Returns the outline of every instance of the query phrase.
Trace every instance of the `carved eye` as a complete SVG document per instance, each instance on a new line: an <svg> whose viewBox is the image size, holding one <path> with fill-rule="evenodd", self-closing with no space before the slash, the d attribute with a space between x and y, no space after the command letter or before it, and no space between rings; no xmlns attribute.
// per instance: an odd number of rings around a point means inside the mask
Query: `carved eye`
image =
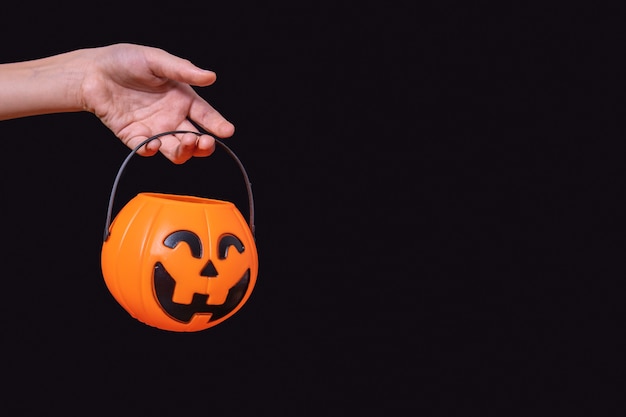
<svg viewBox="0 0 626 417"><path fill-rule="evenodd" d="M185 242L189 247L191 251L193 257L200 259L202 256L202 243L199 237L194 233L190 231L185 230L174 232L167 236L167 237L164 241L164 245L169 248L174 248L181 242Z"/></svg>
<svg viewBox="0 0 626 417"><path fill-rule="evenodd" d="M219 254L218 252L219 259L226 259L228 255L228 251L231 246L235 247L239 253L243 253L245 249L243 243L235 236L231 234L226 234L220 238L219 245Z"/></svg>

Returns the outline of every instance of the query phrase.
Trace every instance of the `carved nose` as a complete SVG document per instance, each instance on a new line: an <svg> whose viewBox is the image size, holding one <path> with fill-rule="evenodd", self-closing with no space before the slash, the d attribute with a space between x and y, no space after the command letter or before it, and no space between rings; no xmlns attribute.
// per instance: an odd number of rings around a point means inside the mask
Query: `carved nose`
<svg viewBox="0 0 626 417"><path fill-rule="evenodd" d="M202 270L201 272L201 276L210 277L217 277L218 273L214 265L210 259L208 262Z"/></svg>

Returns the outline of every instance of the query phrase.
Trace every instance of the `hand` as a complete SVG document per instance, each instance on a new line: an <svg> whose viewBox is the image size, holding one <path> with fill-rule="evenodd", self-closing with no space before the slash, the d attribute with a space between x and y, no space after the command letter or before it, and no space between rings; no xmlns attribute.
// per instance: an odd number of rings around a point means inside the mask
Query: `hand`
<svg viewBox="0 0 626 417"><path fill-rule="evenodd" d="M195 92L192 86L202 87L212 85L216 79L216 73L197 67L187 60L173 55L161 49L131 44L116 44L104 47L82 50L81 58L89 67L85 72L79 92L84 109L93 113L124 143L132 149L147 138L162 132L176 130L198 131L190 119L208 132L221 138L231 137L235 127L207 102ZM184 134L163 136L150 142L136 153L149 157L159 151L172 162L181 164L193 157L203 157L212 154L215 149L215 139L209 135Z"/></svg>

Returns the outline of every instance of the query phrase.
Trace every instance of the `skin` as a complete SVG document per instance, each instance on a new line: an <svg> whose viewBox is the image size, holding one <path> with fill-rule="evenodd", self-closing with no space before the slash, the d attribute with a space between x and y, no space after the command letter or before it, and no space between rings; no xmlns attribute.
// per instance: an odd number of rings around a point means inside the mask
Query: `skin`
<svg viewBox="0 0 626 417"><path fill-rule="evenodd" d="M212 71L199 68L187 60L173 55L161 49L139 45L122 43L101 47L82 49L34 60L0 64L0 120L55 113L87 111L94 114L125 144L131 149L147 138L162 132L176 130L198 131L190 119L210 133L200 136L193 134L169 135L152 141L137 152L142 156L151 156L159 152L175 164L181 164L193 157L205 157L211 155L215 149L214 135L223 139L234 135L234 126L214 108L195 92L194 87L208 87L216 81L216 74Z"/></svg>

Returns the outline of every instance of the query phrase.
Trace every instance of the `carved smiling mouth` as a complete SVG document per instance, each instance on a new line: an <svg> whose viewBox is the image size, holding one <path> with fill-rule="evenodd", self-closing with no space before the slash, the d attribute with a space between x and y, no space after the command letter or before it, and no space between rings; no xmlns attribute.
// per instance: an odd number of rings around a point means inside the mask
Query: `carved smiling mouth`
<svg viewBox="0 0 626 417"><path fill-rule="evenodd" d="M157 299L164 312L174 319L187 324L195 314L202 313L212 313L208 322L214 321L223 317L234 310L239 305L247 291L250 280L250 268L246 271L236 285L229 289L226 301L220 305L206 305L209 295L194 293L191 304L180 304L173 301L174 290L176 282L161 263L157 262L154 268L154 288Z"/></svg>

